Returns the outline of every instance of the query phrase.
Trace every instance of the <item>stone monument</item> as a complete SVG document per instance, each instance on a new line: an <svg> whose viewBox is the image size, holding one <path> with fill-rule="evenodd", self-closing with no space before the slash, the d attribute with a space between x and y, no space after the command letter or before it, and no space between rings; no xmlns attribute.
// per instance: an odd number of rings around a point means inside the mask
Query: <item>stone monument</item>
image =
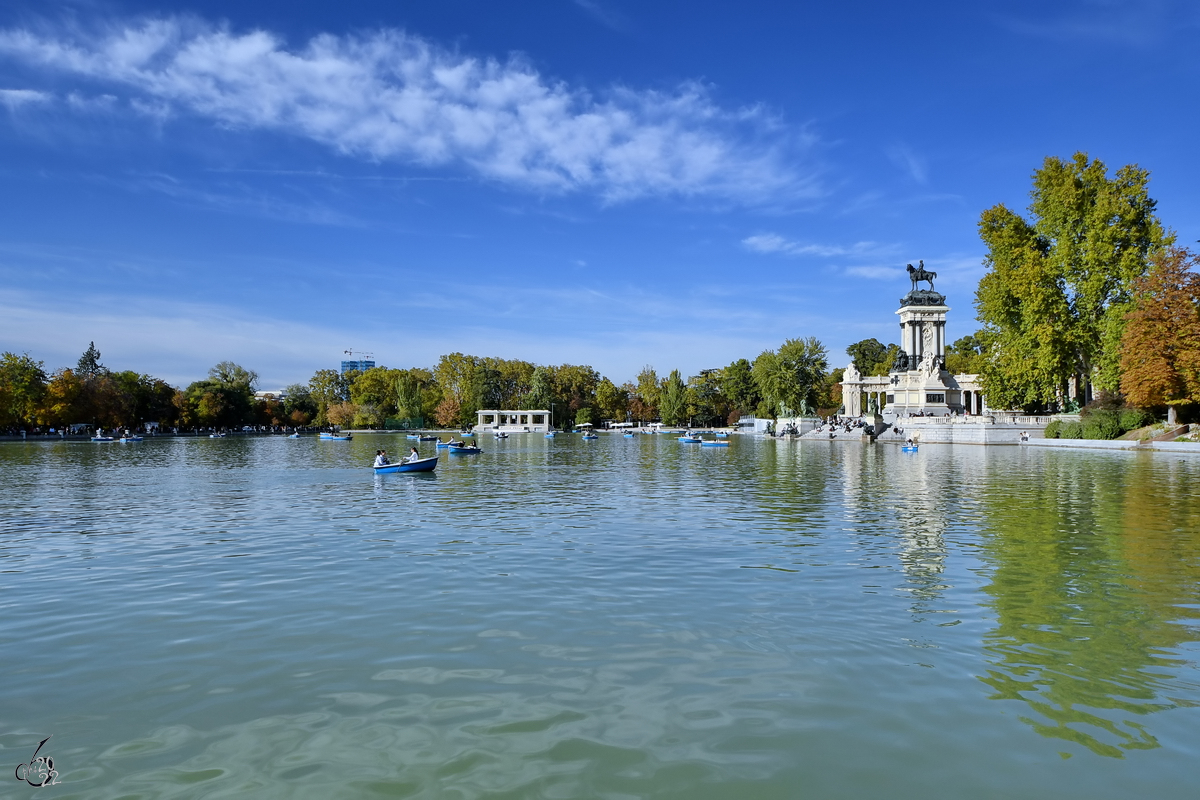
<svg viewBox="0 0 1200 800"><path fill-rule="evenodd" d="M902 356L897 358L890 376L886 410L901 416L908 415L944 416L953 411L961 413L960 393L952 375L945 371L946 317L950 309L946 304L946 297L934 290L935 272L926 270L922 260L917 268L907 264L907 271L912 282L912 290L900 299L899 315L901 332L900 345ZM929 289L917 288L921 282L928 282Z"/></svg>

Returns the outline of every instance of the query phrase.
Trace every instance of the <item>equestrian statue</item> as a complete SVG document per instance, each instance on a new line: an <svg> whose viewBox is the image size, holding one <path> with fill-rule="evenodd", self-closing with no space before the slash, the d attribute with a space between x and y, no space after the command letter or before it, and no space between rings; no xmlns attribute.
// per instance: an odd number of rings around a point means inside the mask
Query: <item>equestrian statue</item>
<svg viewBox="0 0 1200 800"><path fill-rule="evenodd" d="M923 260L921 260L918 267L914 268L911 264L907 264L907 270L910 275L912 283L912 291L916 293L918 282L925 281L929 283L929 290L934 292L934 280L937 276L936 272L924 269Z"/></svg>

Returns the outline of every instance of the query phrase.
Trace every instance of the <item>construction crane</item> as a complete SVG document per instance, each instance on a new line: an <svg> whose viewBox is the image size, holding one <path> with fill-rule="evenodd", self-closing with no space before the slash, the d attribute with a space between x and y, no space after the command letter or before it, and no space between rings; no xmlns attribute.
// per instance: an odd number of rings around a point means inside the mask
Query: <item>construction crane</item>
<svg viewBox="0 0 1200 800"><path fill-rule="evenodd" d="M373 358L373 353L370 352L358 351L359 358L355 359L354 356L355 351L348 349L343 351L349 358L346 360L369 360Z"/></svg>

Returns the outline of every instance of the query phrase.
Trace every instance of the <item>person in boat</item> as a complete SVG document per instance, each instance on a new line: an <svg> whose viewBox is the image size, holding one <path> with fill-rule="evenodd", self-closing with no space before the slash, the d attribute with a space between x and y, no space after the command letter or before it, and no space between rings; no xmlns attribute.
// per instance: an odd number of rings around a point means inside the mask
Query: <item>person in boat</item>
<svg viewBox="0 0 1200 800"><path fill-rule="evenodd" d="M407 462L412 463L417 461L421 458L416 447L411 447L409 456L407 458Z"/></svg>
<svg viewBox="0 0 1200 800"><path fill-rule="evenodd" d="M374 463L374 467L380 467L385 466L389 463L386 456L385 452L377 449Z"/></svg>

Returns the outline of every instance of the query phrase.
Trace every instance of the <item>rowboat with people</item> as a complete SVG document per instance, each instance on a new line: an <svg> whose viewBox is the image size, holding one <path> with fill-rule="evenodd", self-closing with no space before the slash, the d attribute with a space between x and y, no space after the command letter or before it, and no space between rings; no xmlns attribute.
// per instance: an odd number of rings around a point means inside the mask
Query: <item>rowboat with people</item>
<svg viewBox="0 0 1200 800"><path fill-rule="evenodd" d="M434 470L438 461L438 456L436 456L419 459L415 461L403 461L395 463L391 463L372 467L374 474L413 472L430 472Z"/></svg>

